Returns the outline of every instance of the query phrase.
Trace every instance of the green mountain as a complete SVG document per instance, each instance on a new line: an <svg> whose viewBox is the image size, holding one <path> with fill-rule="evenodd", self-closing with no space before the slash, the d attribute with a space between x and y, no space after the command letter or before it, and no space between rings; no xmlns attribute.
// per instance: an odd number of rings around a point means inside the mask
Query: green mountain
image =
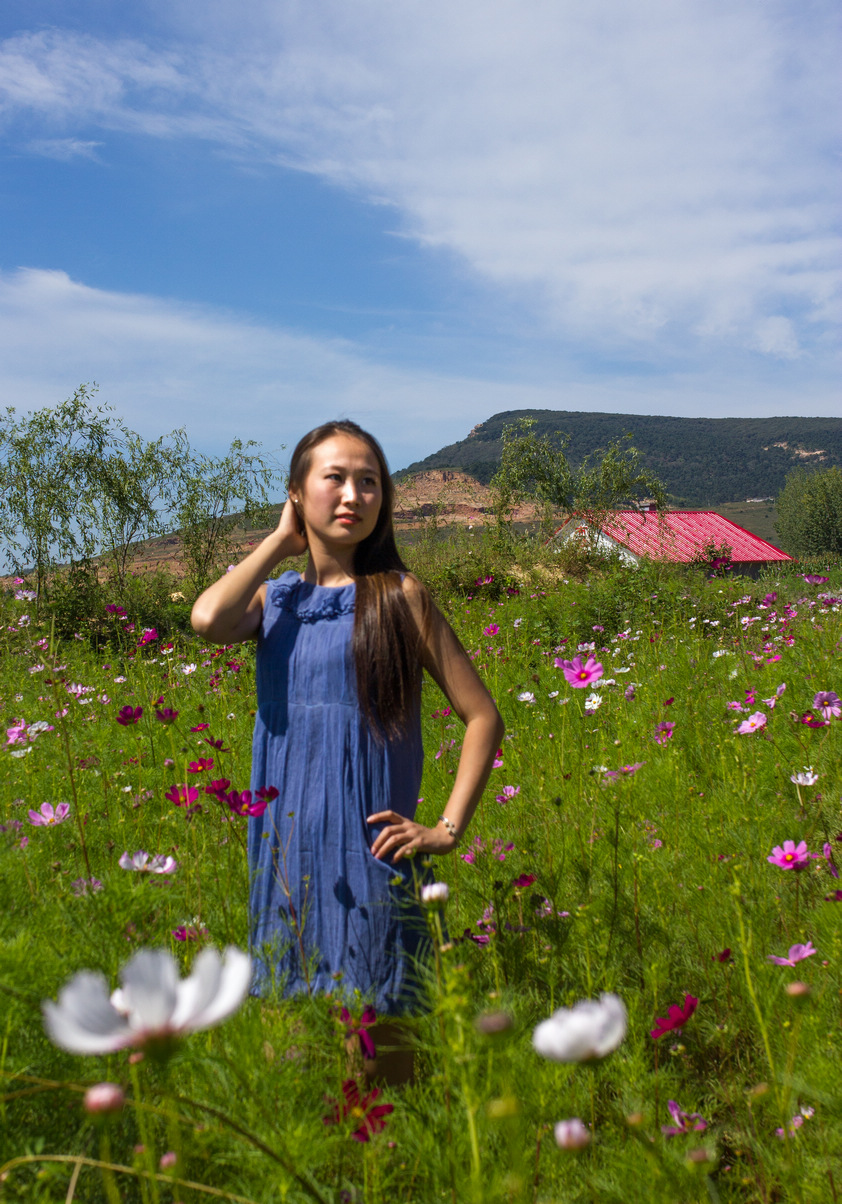
<svg viewBox="0 0 842 1204"><path fill-rule="evenodd" d="M842 464L842 419L788 417L707 419L542 410L520 410L498 413L477 426L462 441L449 445L402 470L396 477L431 469L461 469L487 485L499 462L504 427L522 417L533 417L537 435L568 436L567 458L576 465L614 439L629 433L646 467L658 475L679 506L702 507L751 498L777 497L788 472L798 466L821 468Z"/></svg>

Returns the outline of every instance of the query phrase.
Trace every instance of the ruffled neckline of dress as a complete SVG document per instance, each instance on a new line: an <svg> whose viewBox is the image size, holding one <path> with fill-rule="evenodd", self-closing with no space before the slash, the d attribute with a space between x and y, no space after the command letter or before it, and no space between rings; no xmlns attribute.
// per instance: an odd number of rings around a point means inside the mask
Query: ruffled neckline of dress
<svg viewBox="0 0 842 1204"><path fill-rule="evenodd" d="M298 573L290 569L270 584L270 597L277 607L302 622L313 622L324 619L334 619L354 612L356 586L354 582L335 587L308 583L303 581Z"/></svg>

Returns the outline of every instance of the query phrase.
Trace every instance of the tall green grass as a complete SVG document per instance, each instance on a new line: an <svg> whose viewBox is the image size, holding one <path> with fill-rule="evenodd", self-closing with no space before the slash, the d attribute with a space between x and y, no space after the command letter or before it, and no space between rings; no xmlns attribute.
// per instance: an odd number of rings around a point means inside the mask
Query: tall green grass
<svg viewBox="0 0 842 1204"><path fill-rule="evenodd" d="M99 648L94 652L81 619L78 639L20 619L31 606L7 593L2 612L3 727L45 721L54 728L0 752L0 869L3 905L0 915L0 1198L12 1201L296 1201L637 1202L831 1200L840 1199L840 906L825 847L842 863L840 719L815 728L801 722L818 691L842 690L840 604L821 599L842 593L841 568L822 562L828 585L808 585L796 571L755 582L650 567L586 566L523 540L503 550L482 534L463 532L448 539L425 537L406 553L431 586L501 707L508 729L497 768L462 847L434 867L451 892L430 973L430 1011L416 1021L417 1073L413 1086L382 1092L394 1109L369 1142L351 1140L359 1119L330 1123L349 1068L335 999L249 1001L221 1028L184 1038L169 1058L73 1057L52 1046L43 1030L40 1007L80 968L101 970L116 987L121 967L139 947L170 948L186 972L202 943L248 945L246 823L208 799L190 816L163 797L172 785L224 776L242 790L248 785L254 690L252 648L212 650L183 634L137 646L145 616L96 615ZM532 1028L555 1010L603 992L619 994L630 1016L626 1040L604 1059L584 1064L554 1064L533 1052ZM433 823L445 804L462 733L434 684L423 689L426 764L419 819ZM85 1087L104 1080L123 1085L128 1103L106 1126L94 1123L81 1106ZM572 689L554 662L589 642L605 673L593 689ZM119 869L119 855L142 848L180 863L171 877ZM821 855L799 873L768 863L772 849L791 839ZM593 1139L579 1152L557 1148L552 1126L581 1117ZM689 994L700 1002L683 1028L652 1039L654 1023ZM670 1100L707 1121L706 1129L667 1138ZM71 804L62 824L33 828L27 812L45 802ZM790 969L766 960L810 940L817 952ZM766 727L742 736L734 730L754 712L766 715ZM122 727L115 718L121 707L144 708L139 722ZM158 700L179 712L171 726L154 718ZM213 770L190 775L188 763L213 755ZM790 781L808 765L818 779L811 787ZM665 721L675 725L664 744L654 738Z"/></svg>

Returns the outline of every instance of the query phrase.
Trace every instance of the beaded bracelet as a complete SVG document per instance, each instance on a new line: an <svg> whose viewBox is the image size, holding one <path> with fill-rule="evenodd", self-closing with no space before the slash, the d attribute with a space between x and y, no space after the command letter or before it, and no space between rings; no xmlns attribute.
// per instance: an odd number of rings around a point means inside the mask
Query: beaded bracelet
<svg viewBox="0 0 842 1204"><path fill-rule="evenodd" d="M460 844L460 839L455 824L442 814L439 818L439 822L443 823L448 833L453 839L456 845Z"/></svg>

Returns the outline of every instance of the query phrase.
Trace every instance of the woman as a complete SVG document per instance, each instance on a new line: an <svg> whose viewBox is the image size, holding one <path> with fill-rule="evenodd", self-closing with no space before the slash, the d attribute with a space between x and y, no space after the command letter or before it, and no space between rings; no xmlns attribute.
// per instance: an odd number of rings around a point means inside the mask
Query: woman
<svg viewBox="0 0 842 1204"><path fill-rule="evenodd" d="M460 841L482 794L504 728L497 709L458 640L420 582L407 571L396 548L392 520L394 490L379 443L354 423L340 420L315 428L298 443L291 461L288 497L277 528L249 556L197 598L191 617L196 631L218 644L257 638L258 711L254 733L252 788L276 787L280 796L249 826L250 902L257 994L269 993L276 982L286 994L328 992L373 1003L379 1016L400 1016L418 1006L417 958L425 933L412 857L449 853ZM423 668L436 680L466 727L458 768L442 815L432 828L414 821L422 770L419 696ZM308 552L304 575L289 571L274 580L265 580L281 562Z"/></svg>

